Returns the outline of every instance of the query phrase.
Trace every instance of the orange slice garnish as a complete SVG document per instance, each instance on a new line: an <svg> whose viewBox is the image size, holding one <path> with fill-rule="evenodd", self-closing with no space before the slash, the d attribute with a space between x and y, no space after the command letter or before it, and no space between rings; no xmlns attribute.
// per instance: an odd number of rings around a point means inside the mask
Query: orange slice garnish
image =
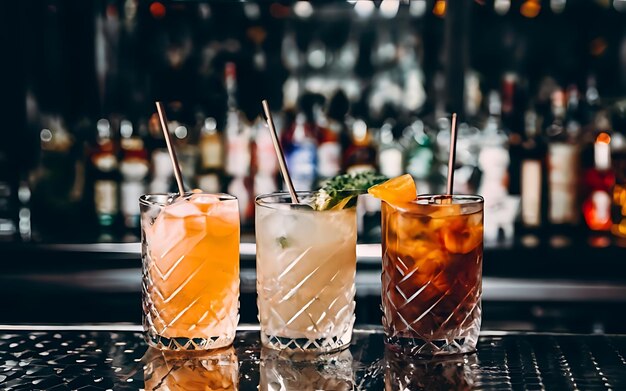
<svg viewBox="0 0 626 391"><path fill-rule="evenodd" d="M417 192L415 182L410 174L404 174L404 175L390 179L380 184L373 186L368 189L369 194L390 204L395 205L409 202L415 200Z"/></svg>

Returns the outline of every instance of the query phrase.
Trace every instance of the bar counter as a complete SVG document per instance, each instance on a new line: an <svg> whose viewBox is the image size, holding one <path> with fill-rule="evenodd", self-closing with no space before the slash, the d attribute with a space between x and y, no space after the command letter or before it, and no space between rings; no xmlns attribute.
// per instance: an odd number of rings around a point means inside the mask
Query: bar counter
<svg viewBox="0 0 626 391"><path fill-rule="evenodd" d="M356 329L349 349L337 353L314 357L291 356L260 348L258 326L240 326L233 348L215 351L211 353L169 354L147 348L139 326L110 325L61 326L0 326L0 390L135 390L152 389L299 390L601 390L626 390L626 335L589 335L482 331L476 354L427 361L407 358L385 348L382 329L374 326L363 326Z"/></svg>
<svg viewBox="0 0 626 391"><path fill-rule="evenodd" d="M626 314L614 309L626 304L626 270L623 266L626 248L613 245L603 248L590 247L586 241L572 241L568 247L555 248L546 243L533 248L517 243L506 246L486 246L483 273L483 326L487 329L587 333L600 332L626 334ZM0 324L59 324L118 323L139 324L141 320L141 260L139 243L0 243L0 253L5 261L0 278L0 295L12 298L6 311L0 311ZM381 269L381 244L357 244L356 303L357 324L379 324L382 315L380 311ZM255 244L242 239L240 250L241 272L240 323L257 323Z"/></svg>

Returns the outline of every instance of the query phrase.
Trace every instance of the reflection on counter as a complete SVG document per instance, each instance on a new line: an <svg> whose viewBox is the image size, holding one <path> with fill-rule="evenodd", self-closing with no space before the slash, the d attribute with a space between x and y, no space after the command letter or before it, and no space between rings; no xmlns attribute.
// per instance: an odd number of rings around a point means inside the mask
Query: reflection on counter
<svg viewBox="0 0 626 391"><path fill-rule="evenodd" d="M303 391L326 390L346 391L354 389L355 383L353 368L353 356L348 348L339 352L319 355L319 354L296 353L292 354L262 347L261 354L259 391Z"/></svg>
<svg viewBox="0 0 626 391"><path fill-rule="evenodd" d="M385 347L385 391L392 391L417 390L432 391L441 390L468 391L473 389L477 384L479 368L477 354L463 355L457 355L452 357L427 360L410 359L404 354Z"/></svg>
<svg viewBox="0 0 626 391"><path fill-rule="evenodd" d="M214 353L197 352L195 356L172 358L158 352L149 351L138 328L102 325L96 329L84 326L75 331L58 329L53 326L33 329L28 326L0 330L0 389L113 389L117 391L136 390L235 390L246 391L371 390L375 391L436 390L453 391L475 389L504 391L526 389L562 390L581 388L623 390L626 386L626 365L622 359L626 354L626 337L615 335L578 335L483 332L475 355L425 361L408 360L385 351L382 330L371 326L356 329L350 349L305 362L261 349L258 328L238 331L234 347Z"/></svg>
<svg viewBox="0 0 626 391"><path fill-rule="evenodd" d="M209 351L170 352L149 348L143 359L145 363L144 370L145 390L179 390L234 391L238 390L239 364L235 350L232 346L228 348Z"/></svg>

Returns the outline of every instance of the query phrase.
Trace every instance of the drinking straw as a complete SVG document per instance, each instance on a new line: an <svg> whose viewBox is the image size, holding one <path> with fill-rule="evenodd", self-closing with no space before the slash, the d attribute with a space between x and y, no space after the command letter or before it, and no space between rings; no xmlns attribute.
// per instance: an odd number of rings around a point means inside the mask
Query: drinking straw
<svg viewBox="0 0 626 391"><path fill-rule="evenodd" d="M448 165L448 167L446 193L448 196L452 196L453 192L454 172L455 160L456 152L457 130L457 114L453 112L452 117L450 140L450 147Z"/></svg>
<svg viewBox="0 0 626 391"><path fill-rule="evenodd" d="M284 179L288 188L293 204L298 204L300 203L297 196L293 183L289 174L283 151L280 144L276 130L274 124L271 112L267 100L263 100L262 103L265 119L269 128L275 150L278 160L281 172Z"/></svg>
<svg viewBox="0 0 626 391"><path fill-rule="evenodd" d="M184 196L184 189L181 171L173 146L168 128L166 114L162 102L157 101L155 102L160 122L161 127L165 138L167 147L171 161L173 166L174 172L180 195L180 196Z"/></svg>

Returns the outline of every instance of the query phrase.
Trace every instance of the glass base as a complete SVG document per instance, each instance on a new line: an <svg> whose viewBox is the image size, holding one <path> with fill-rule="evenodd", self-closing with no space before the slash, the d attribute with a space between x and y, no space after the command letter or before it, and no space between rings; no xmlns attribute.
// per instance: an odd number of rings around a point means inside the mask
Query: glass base
<svg viewBox="0 0 626 391"><path fill-rule="evenodd" d="M269 335L261 331L261 341L263 346L271 349L298 352L325 353L340 351L346 348L350 345L351 337L351 332L347 333L342 336L336 336L316 339L300 338L292 338Z"/></svg>
<svg viewBox="0 0 626 391"><path fill-rule="evenodd" d="M204 338L175 337L171 338L162 336L148 332L144 332L145 341L152 347L162 350L187 351L192 350L211 350L231 346L234 340L234 336L230 337L220 336Z"/></svg>
<svg viewBox="0 0 626 391"><path fill-rule="evenodd" d="M414 357L430 358L436 356L450 355L469 354L476 353L477 337L468 336L454 338L433 340L427 340L418 338L396 337L385 337L385 343L388 349L392 351L399 352Z"/></svg>

